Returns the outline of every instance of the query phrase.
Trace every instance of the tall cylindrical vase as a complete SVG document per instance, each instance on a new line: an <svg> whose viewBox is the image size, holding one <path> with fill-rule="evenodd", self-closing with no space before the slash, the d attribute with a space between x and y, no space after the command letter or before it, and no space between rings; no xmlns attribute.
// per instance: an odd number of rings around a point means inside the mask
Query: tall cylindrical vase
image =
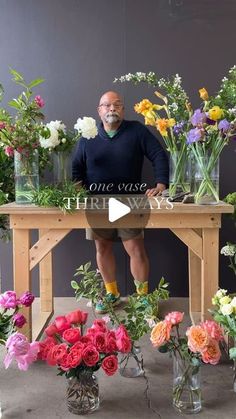
<svg viewBox="0 0 236 419"><path fill-rule="evenodd" d="M17 204L28 204L32 203L34 193L38 190L39 186L39 174L38 153L37 149L31 152L24 152L24 150L20 153L16 151L14 153L14 161L15 183L15 200Z"/></svg>
<svg viewBox="0 0 236 419"><path fill-rule="evenodd" d="M68 383L66 395L67 403L68 410L72 413L80 415L91 413L99 408L100 401L99 396L99 388L97 378L93 371L89 370L81 370L78 375L79 376L69 378Z"/></svg>
<svg viewBox="0 0 236 419"><path fill-rule="evenodd" d="M70 180L71 180L72 169L71 154L67 152L63 151L58 151L53 153L53 176L54 184L62 184Z"/></svg>
<svg viewBox="0 0 236 419"><path fill-rule="evenodd" d="M179 151L173 152L170 154L169 167L169 195L172 197L178 193L186 192L190 192L191 180L191 160L188 156L186 151L181 150Z"/></svg>
<svg viewBox="0 0 236 419"><path fill-rule="evenodd" d="M213 205L219 203L219 160L217 157L216 161L211 153L207 153L202 156L198 156L194 163L194 189L195 203L201 205Z"/></svg>
<svg viewBox="0 0 236 419"><path fill-rule="evenodd" d="M186 360L180 357L177 352L173 357L173 405L176 410L182 413L198 413L201 409L201 398L200 375L200 367L192 364L190 360Z"/></svg>
<svg viewBox="0 0 236 419"><path fill-rule="evenodd" d="M143 374L144 373L143 366L143 357L142 352L140 346L134 343L133 342L131 351L128 353L120 354L119 366L119 370L120 374L121 375L127 378L134 378L139 376Z"/></svg>

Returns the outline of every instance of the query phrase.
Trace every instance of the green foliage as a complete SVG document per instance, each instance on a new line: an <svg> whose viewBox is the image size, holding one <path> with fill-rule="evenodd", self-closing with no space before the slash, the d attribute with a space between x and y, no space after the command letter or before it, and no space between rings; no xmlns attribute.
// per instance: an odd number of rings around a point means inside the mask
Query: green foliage
<svg viewBox="0 0 236 419"><path fill-rule="evenodd" d="M16 112L12 115L4 109L0 109L0 121L6 125L0 129L0 145L4 147L7 146L14 150L15 149L20 149L25 152L30 152L38 146L41 126L38 122L44 118L41 108L32 96L33 94L32 89L40 84L45 80L41 79L37 79L33 80L28 83L25 80L22 74L13 69L10 69L12 79L16 84L21 86L23 90L16 99L15 97L7 103Z"/></svg>
<svg viewBox="0 0 236 419"><path fill-rule="evenodd" d="M78 281L73 280L71 283L72 288L75 290L75 295L77 302L82 298L86 298L92 301L93 305L105 294L105 290L102 278L100 274L97 270L90 270L91 264L90 261L85 264L80 266L76 271L74 277L79 277Z"/></svg>
<svg viewBox="0 0 236 419"><path fill-rule="evenodd" d="M221 84L220 89L216 97L211 100L211 105L214 106L219 106L222 108L227 109L231 109L235 107L236 107L236 66L233 66L229 71L227 77L223 77Z"/></svg>
<svg viewBox="0 0 236 419"><path fill-rule="evenodd" d="M40 186L39 190L34 193L33 199L33 203L39 206L46 207L57 207L65 213L71 213L75 211L77 205L77 201L83 201L84 198L88 196L87 190L82 187L78 190L76 184L72 182L66 182L58 186L50 185L44 185ZM71 204L69 209L68 207L68 202L67 198L71 198Z"/></svg>
<svg viewBox="0 0 236 419"><path fill-rule="evenodd" d="M128 297L128 302L124 305L122 315L115 312L113 305L104 298L106 293L101 276L97 270L90 270L91 262L89 262L84 265L82 265L76 270L75 277L80 276L80 281L71 281L71 285L75 292L76 299L87 298L95 305L97 301L101 300L106 308L111 321L115 325L124 324L128 331L130 337L133 342L138 340L146 333L150 330L149 322L155 322L158 318L158 304L161 299L168 299L170 293L166 290L168 286L163 277L160 281L157 289L150 293L144 296L134 294Z"/></svg>
<svg viewBox="0 0 236 419"><path fill-rule="evenodd" d="M230 359L236 360L236 347L232 348L230 348L229 353Z"/></svg>
<svg viewBox="0 0 236 419"><path fill-rule="evenodd" d="M234 213L230 215L231 217L235 222L235 227L236 225L236 192L232 192L234 193L229 193L224 199L225 202L234 206Z"/></svg>

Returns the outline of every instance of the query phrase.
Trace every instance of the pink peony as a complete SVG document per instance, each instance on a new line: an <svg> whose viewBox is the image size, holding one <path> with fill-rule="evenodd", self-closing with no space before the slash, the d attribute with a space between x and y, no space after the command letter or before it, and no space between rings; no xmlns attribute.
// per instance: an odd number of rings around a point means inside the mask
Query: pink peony
<svg viewBox="0 0 236 419"><path fill-rule="evenodd" d="M44 100L42 99L40 95L36 95L34 100L36 104L37 104L39 108L42 108L45 104Z"/></svg>
<svg viewBox="0 0 236 419"><path fill-rule="evenodd" d="M16 332L9 337L6 342L6 347L8 352L4 360L4 363L6 370L14 359L15 359L17 363L20 370L27 370L30 364L36 360L40 347L39 343L35 342L29 343L27 339L23 334Z"/></svg>
<svg viewBox="0 0 236 419"><path fill-rule="evenodd" d="M173 325L173 326L178 324L182 322L184 314L183 312L174 311L169 313L165 316L165 320Z"/></svg>
<svg viewBox="0 0 236 419"><path fill-rule="evenodd" d="M129 337L128 333L124 325L123 324L119 326L115 331L115 335L117 339L125 337Z"/></svg>
<svg viewBox="0 0 236 419"><path fill-rule="evenodd" d="M14 291L6 291L6 292L0 295L0 307L2 307L8 309L15 308L18 306L19 302Z"/></svg>
<svg viewBox="0 0 236 419"><path fill-rule="evenodd" d="M26 291L20 298L19 300L21 304L25 306L26 307L30 307L32 304L35 298L33 294L31 292L27 291Z"/></svg>
<svg viewBox="0 0 236 419"><path fill-rule="evenodd" d="M13 317L14 325L19 328L22 328L26 322L26 319L24 315L20 313L17 313L13 315Z"/></svg>

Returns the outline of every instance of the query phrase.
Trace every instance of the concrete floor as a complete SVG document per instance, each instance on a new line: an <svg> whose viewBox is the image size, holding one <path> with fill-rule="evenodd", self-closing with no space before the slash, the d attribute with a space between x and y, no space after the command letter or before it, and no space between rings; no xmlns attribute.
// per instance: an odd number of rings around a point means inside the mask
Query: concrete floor
<svg viewBox="0 0 236 419"><path fill-rule="evenodd" d="M101 400L100 409L92 414L93 419L169 419L190 417L177 413L172 407L172 361L167 354L161 354L151 346L148 335L142 339L141 345L144 359L144 365L149 386L148 395L151 402L151 409L145 396L146 383L144 378L140 377L131 379L122 377L118 373L111 377L106 376L102 371L98 371ZM41 362L34 363L27 372L20 372L15 365L10 366L8 370L5 370L2 361L5 350L1 349L0 358L0 397L3 409L3 418L34 419L75 418L76 416L68 412L64 397L67 380L63 377L56 377L56 367L50 367ZM216 366L204 365L202 369L202 380L203 410L196 416L200 419L236 419L236 394L232 389L232 378L233 374L231 364L225 360ZM64 314L79 307L73 298L55 298L55 315ZM187 312L187 299L181 298L173 298L161 304L161 313L164 314L170 310L179 310ZM82 309L91 312L84 302L78 305ZM186 324L190 324L190 319L186 316ZM92 312L90 318L92 322L93 318Z"/></svg>

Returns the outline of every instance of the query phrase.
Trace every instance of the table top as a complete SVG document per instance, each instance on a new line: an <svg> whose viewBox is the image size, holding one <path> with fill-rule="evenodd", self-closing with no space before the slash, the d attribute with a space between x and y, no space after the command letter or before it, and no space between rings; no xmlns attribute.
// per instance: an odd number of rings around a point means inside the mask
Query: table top
<svg viewBox="0 0 236 419"><path fill-rule="evenodd" d="M157 202L154 197L150 198L145 197L149 202L151 209L149 210L152 214L154 213L179 214L177 213L185 214L189 214L193 213L198 214L209 214L230 213L234 213L234 207L222 201L215 205L200 205L194 204L172 203L174 208L170 208L170 204L167 204L167 202L162 202L157 205ZM7 214L11 215L24 214L33 214L37 215L44 214L52 214L63 215L62 211L58 208L54 207L40 207L33 204L16 204L15 201L7 204L0 206L0 214ZM84 213L88 210L82 207L76 210L75 210L73 214L67 212L63 214L68 217L72 216L75 214ZM100 199L101 200L105 197L107 201L109 198L115 196L101 195L92 196ZM125 199L129 198L134 199L138 199L139 195L125 195ZM133 209L132 212L136 213L140 213L144 212L143 207L138 209ZM108 210L106 209L92 209L97 213L101 213ZM116 196L115 199L121 199L124 203L124 195L122 196Z"/></svg>

